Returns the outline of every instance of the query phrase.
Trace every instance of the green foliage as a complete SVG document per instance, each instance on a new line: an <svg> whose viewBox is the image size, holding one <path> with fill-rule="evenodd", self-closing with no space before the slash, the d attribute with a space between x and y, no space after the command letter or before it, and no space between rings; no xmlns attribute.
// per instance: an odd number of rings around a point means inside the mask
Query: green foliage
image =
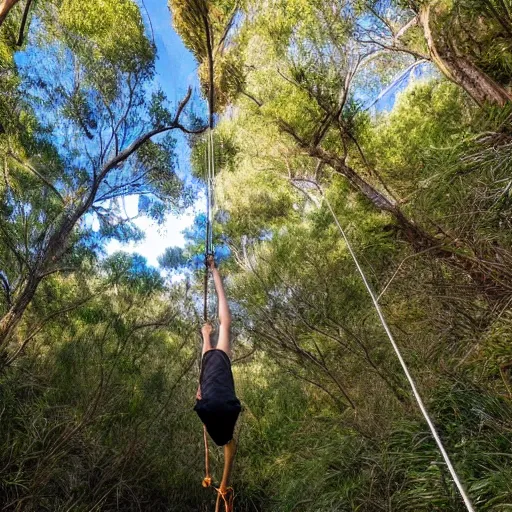
<svg viewBox="0 0 512 512"><path fill-rule="evenodd" d="M171 124L172 120L172 114L165 105L166 97L163 91L160 90L153 94L151 98L151 102L149 112L154 126L158 128L162 128Z"/></svg>
<svg viewBox="0 0 512 512"><path fill-rule="evenodd" d="M137 4L131 0L122 0L113 4L105 0L96 0L89 2L85 5L77 0L63 0L58 12L58 22L65 38L66 43L70 45L87 64L105 61L115 65L123 72L129 72L136 73L153 63L154 56L154 49L146 37L142 18ZM78 45L75 42L78 38L82 39ZM84 40L87 44L83 45Z"/></svg>
<svg viewBox="0 0 512 512"><path fill-rule="evenodd" d="M187 263L187 258L185 257L183 249L180 247L168 247L161 256L158 257L158 262L161 267L168 270L174 270L179 268L183 266Z"/></svg>
<svg viewBox="0 0 512 512"><path fill-rule="evenodd" d="M452 2L446 2L442 9L437 10L434 23L439 31L450 33L456 43L459 52L470 57L481 69L499 83L508 86L510 85L510 72L512 68L512 47L510 39L512 32L512 20L510 14L512 6L509 0L498 1L494 0L477 1L473 0L457 0ZM471 34L464 28L473 27Z"/></svg>
<svg viewBox="0 0 512 512"><path fill-rule="evenodd" d="M97 291L106 285L109 292L92 294L86 302L53 318L46 325L37 347L32 348L21 365L10 369L1 375L2 431L0 446L2 505L7 511L20 506L34 510L48 509L55 510L71 506L76 510L119 506L129 511L146 506L154 510L166 510L175 505L172 496L181 485L185 489L192 486L190 469L197 480L200 465L191 465L185 450L180 457L173 448L178 438L187 439L187 430L192 431L194 425L192 413L171 419L170 412L189 395L192 384L187 373L196 357L190 341L193 329L184 316L177 318L176 309L182 306L185 313L190 305L179 303L182 290L176 289L164 298L159 275L143 267L137 259L118 255L107 264L107 278L97 277ZM72 301L74 295L85 292L70 280L55 282L50 309L60 309L56 304ZM194 510L189 497L182 491L183 510ZM48 300L50 290L45 290Z"/></svg>
<svg viewBox="0 0 512 512"><path fill-rule="evenodd" d="M407 197L421 186L426 186L434 173L432 167L437 168L438 164L434 159L436 154L447 154L450 150L463 142L466 137L472 134L471 115L474 110L466 104L459 88L448 82L440 82L432 81L415 85L400 95L394 108L390 113L379 116L377 123L367 125L362 140L367 157L371 162L403 197Z"/></svg>
<svg viewBox="0 0 512 512"><path fill-rule="evenodd" d="M156 49L147 37L138 6L130 0L113 5L102 1L88 3L85 7L71 0L62 2L42 2L37 11L37 22L32 25L26 46L17 67L11 59L6 68L7 100L0 107L0 121L4 134L0 134L0 158L2 162L3 176L0 192L3 214L0 220L1 256L4 294L1 299L0 351L4 351L23 314L37 294L37 288L45 278L68 264L79 271L81 257L100 251L110 237L125 241L141 239L144 234L127 217L123 207L124 196L139 195L141 212L161 222L169 211L175 212L191 204L192 194L175 172L176 164L175 138L168 131L179 128L177 124L161 126L171 118L165 98L157 94L152 100L145 95L152 76ZM95 234L90 227L91 215L98 221L100 229ZM10 307L19 312L13 316L8 314ZM181 106L182 113L189 95Z"/></svg>
<svg viewBox="0 0 512 512"><path fill-rule="evenodd" d="M214 106L215 110L224 108L237 93L243 80L243 72L240 67L236 65L236 54L233 49L229 47L229 32L240 9L245 2L236 0L169 0L168 3L172 13L174 27L189 50L193 52L199 64L198 72L205 97L209 97L212 79L214 84ZM213 59L213 76L210 60Z"/></svg>
<svg viewBox="0 0 512 512"><path fill-rule="evenodd" d="M352 241L396 335L463 480L480 506L505 508L510 501L509 474L507 419L510 409L502 396L510 396L510 353L498 335L509 332L506 319L503 328L466 275L425 254L408 252L395 225L337 175L307 154L324 117L337 103L342 85L352 69L348 53L356 59L365 51L354 40L353 12L348 9L338 24L331 24L325 2L273 2L244 19L235 38L246 69L245 89L216 129L217 148L224 145L217 178L217 206L228 213L222 227L229 238L236 265L230 265L231 289L242 331L269 360L263 372L259 358L248 371L254 390L242 389L249 405L241 438L249 448L240 453L240 486L251 495L239 499L254 499L270 510L462 510L462 504L440 461L437 449L418 416L409 390L331 216L310 180L320 184ZM503 195L507 171L508 109L479 112L458 87L438 78L420 81L405 90L390 113L373 116L361 110L361 103L390 81L393 71L410 65L404 57L389 53L384 58L364 59L349 89L340 117L329 126L318 146L351 166L358 174L397 199L401 207L443 243L450 243L475 259L492 254L490 266L510 260L510 244L504 226L508 204ZM299 380L301 391L288 391L289 401L304 400L290 413L285 403L277 405L285 418L266 429L273 418L273 397L282 386L290 390L289 375ZM414 28L403 42L425 52L424 36ZM195 147L194 166L200 176L203 145ZM494 350L486 381L474 384ZM396 14L397 30L408 16ZM497 224L496 209L499 203L501 224ZM493 428L482 427L485 416ZM487 349L472 352L481 342ZM489 498L493 486L497 501ZM262 434L251 433L248 424Z"/></svg>
<svg viewBox="0 0 512 512"><path fill-rule="evenodd" d="M463 506L413 398L325 199L348 235L450 455L478 510L508 510L512 502L512 423L511 212L510 107L476 108L457 85L430 75L402 90L390 112L373 114L363 108L426 50L425 33L419 24L395 39L396 33L425 2L291 0L252 2L171 0L174 25L198 60L204 92L209 92L205 20L211 30L217 110L223 112L215 130L215 243L231 250L221 267L233 313L234 377L244 410L238 425L239 446L234 473L237 511L463 511ZM103 510L199 511L210 509L215 495L201 488L203 462L201 423L191 409L197 387L202 270L177 284L136 254L101 255L106 239L137 240L144 234L123 215L122 197L138 194L139 212L158 220L193 203L194 196L177 176L178 139L166 134L141 144L125 162L111 161L143 133L164 128L175 118L163 91L148 94L155 54L135 2L38 1L22 60L13 60L19 9L8 18L0 34L0 127L0 311L3 321L24 296L33 276L42 276L0 358L0 509L11 510ZM437 38L449 27L457 50L500 83L508 86L510 2L458 0L432 4L432 26ZM204 251L205 216L200 214L186 234L186 248L169 247L158 261L163 269L180 269ZM194 178L205 179L206 137L190 138ZM222 471L222 451L212 448L211 460L216 483ZM361 181L392 204L387 210L365 193ZM410 242L415 229L426 232L430 245L420 247ZM90 230L91 215L100 223L99 232ZM104 181L94 180L110 161ZM67 237L58 236L74 220ZM398 212L409 222L404 230Z"/></svg>

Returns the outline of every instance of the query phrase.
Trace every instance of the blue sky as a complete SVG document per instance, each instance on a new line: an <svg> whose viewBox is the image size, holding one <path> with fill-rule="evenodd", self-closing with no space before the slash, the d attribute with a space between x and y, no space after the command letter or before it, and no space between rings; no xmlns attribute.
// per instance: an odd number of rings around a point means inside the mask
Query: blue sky
<svg viewBox="0 0 512 512"><path fill-rule="evenodd" d="M156 71L157 75L155 87L160 87L166 94L169 100L176 105L183 97L190 86L198 91L197 65L192 55L184 46L180 38L173 29L171 17L166 0L137 0L146 24L151 38L151 27L157 48ZM157 259L164 251L167 246L183 246L184 242L182 231L191 225L196 214L202 210L204 201L200 195L194 206L180 216L169 215L163 225L158 226L147 217L140 217L133 222L145 232L145 239L138 243L121 244L117 241L111 241L106 247L108 254L120 250L136 252L145 257L150 265L158 265ZM190 176L189 169L189 150L184 137L178 135L179 174L186 179ZM132 217L137 214L138 196L130 196L125 199L125 209L128 216ZM201 108L200 104L194 107Z"/></svg>

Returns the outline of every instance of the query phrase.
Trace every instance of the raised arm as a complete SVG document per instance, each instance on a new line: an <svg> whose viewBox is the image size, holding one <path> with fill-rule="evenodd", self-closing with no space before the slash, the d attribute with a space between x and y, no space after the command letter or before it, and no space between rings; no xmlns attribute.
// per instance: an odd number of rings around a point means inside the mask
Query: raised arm
<svg viewBox="0 0 512 512"><path fill-rule="evenodd" d="M231 314L228 303L226 297L222 279L218 270L215 264L213 256L209 256L208 260L208 264L213 276L216 291L218 300L219 318L220 325L229 328L231 323Z"/></svg>
<svg viewBox="0 0 512 512"><path fill-rule="evenodd" d="M225 351L229 357L231 357L230 336L231 314L223 286L222 279L218 270L215 265L215 262L213 256L208 256L208 265L212 273L218 300L219 320L219 335L217 348Z"/></svg>

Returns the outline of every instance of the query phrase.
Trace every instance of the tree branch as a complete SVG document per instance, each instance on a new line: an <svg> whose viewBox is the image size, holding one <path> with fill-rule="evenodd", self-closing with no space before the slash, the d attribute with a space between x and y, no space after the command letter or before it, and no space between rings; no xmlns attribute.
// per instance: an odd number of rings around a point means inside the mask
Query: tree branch
<svg viewBox="0 0 512 512"><path fill-rule="evenodd" d="M111 170L126 160L146 142L156 135L176 129L180 129L186 133L193 134L204 133L205 127L197 130L190 130L186 128L179 122L179 118L183 110L190 99L192 91L190 86L186 95L179 105L172 123L168 126L154 129L141 136L125 149L115 156L108 162L106 164L99 173L96 181L98 186L107 174ZM95 191L94 187L91 193L95 194L97 190L97 186ZM93 196L89 198L91 201L95 198Z"/></svg>
<svg viewBox="0 0 512 512"><path fill-rule="evenodd" d="M25 28L27 20L31 5L33 1L34 0L27 0L23 14L22 21L20 27L18 39L16 43L18 47L21 47L23 43L24 37Z"/></svg>
<svg viewBox="0 0 512 512"><path fill-rule="evenodd" d="M2 25L10 11L19 1L20 0L0 0L0 26Z"/></svg>
<svg viewBox="0 0 512 512"><path fill-rule="evenodd" d="M12 304L11 299L10 289L11 290L7 277L4 275L3 271L0 271L0 279L2 283L2 285L4 289L4 294L6 298L7 303L10 308Z"/></svg>
<svg viewBox="0 0 512 512"><path fill-rule="evenodd" d="M228 34L232 27L239 7L238 2L239 1L236 1L234 6L233 11L224 30L223 34L220 39L219 42L216 47L215 52L216 53L220 50L222 46L228 35Z"/></svg>
<svg viewBox="0 0 512 512"><path fill-rule="evenodd" d="M419 21L418 16L415 16L406 24L398 30L394 36L394 43L395 43L400 40L400 39L405 33L408 30L412 27L417 25Z"/></svg>
<svg viewBox="0 0 512 512"><path fill-rule="evenodd" d="M250 94L243 90L239 91L245 96L252 100L258 107L262 107L263 105L263 103Z"/></svg>
<svg viewBox="0 0 512 512"><path fill-rule="evenodd" d="M23 341L18 348L10 358L6 361L5 366L9 366L20 354L24 350L27 345L44 327L49 321L58 316L76 309L92 299L96 296L93 294L83 299L78 302L56 311L52 313L42 320L31 332Z"/></svg>
<svg viewBox="0 0 512 512"><path fill-rule="evenodd" d="M207 54L209 69L209 102L209 126L211 130L214 126L214 110L215 106L214 101L215 101L214 88L214 65L213 48L214 44L213 40L213 36L210 30L210 28L208 16L208 12L201 11L201 16L203 20L205 30L206 38L206 42Z"/></svg>
<svg viewBox="0 0 512 512"><path fill-rule="evenodd" d="M21 165L32 172L34 174L49 188L56 194L62 203L64 203L64 199L55 186L42 175L36 169L25 162L24 162L18 157L10 150L8 150L7 155L9 156Z"/></svg>

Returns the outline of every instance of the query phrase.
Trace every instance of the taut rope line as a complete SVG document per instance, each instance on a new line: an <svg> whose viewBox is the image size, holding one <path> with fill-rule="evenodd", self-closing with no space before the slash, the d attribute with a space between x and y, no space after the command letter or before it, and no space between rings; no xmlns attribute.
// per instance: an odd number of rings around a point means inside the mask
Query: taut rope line
<svg viewBox="0 0 512 512"><path fill-rule="evenodd" d="M391 332L375 295L372 289L345 233L331 205L320 186L316 182L312 182L317 187L331 214L345 242L353 260L369 294L380 319L382 325L391 343L409 383L417 403L430 429L431 433L446 464L453 480L463 500L468 512L475 512L469 497L457 474L448 454L445 449L441 439L417 389L416 385L398 346Z"/></svg>
<svg viewBox="0 0 512 512"><path fill-rule="evenodd" d="M208 278L209 276L207 260L209 256L214 254L213 235L213 193L215 169L215 157L213 143L213 135L211 127L207 135L207 142L205 151L206 183L206 219L205 242L205 260L204 289L204 307L203 311L204 321L207 322L208 318Z"/></svg>

